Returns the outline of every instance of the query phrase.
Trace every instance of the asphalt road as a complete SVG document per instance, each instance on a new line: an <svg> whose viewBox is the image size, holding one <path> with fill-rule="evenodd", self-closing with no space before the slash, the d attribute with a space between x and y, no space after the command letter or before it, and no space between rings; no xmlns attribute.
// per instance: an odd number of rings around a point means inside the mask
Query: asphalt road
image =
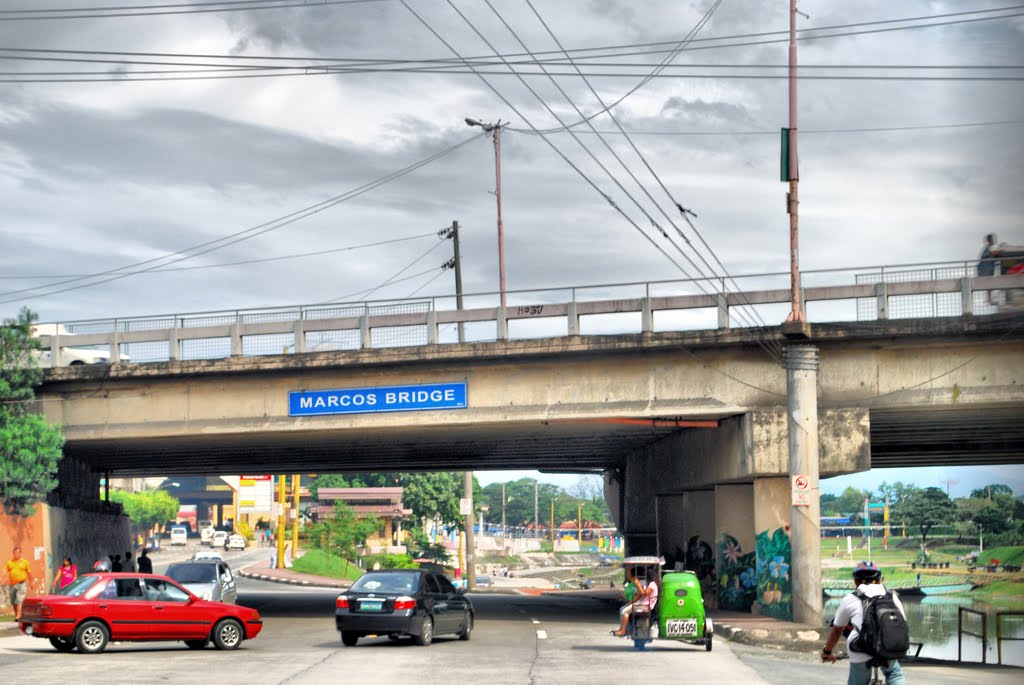
<svg viewBox="0 0 1024 685"><path fill-rule="evenodd" d="M206 683L250 685L339 682L354 683L473 683L529 685L595 685L646 682L729 682L809 685L846 683L846 665L821 665L810 655L785 654L717 640L710 654L702 648L661 640L642 652L634 650L631 643L608 635L616 620L615 608L586 597L481 593L472 596L477 609L477 625L469 642L440 637L428 648L381 638L364 638L354 647L343 647L333 625L333 608L336 591L239 579L239 603L258 608L266 620L263 633L236 651L190 650L180 643L128 643L111 645L105 653L93 656L57 653L46 641L16 634L0 638L0 677L5 685L52 683ZM908 667L907 682L952 685L968 683L1021 683L1020 670L997 673L945 667ZM235 568L262 554L255 551L234 555Z"/></svg>

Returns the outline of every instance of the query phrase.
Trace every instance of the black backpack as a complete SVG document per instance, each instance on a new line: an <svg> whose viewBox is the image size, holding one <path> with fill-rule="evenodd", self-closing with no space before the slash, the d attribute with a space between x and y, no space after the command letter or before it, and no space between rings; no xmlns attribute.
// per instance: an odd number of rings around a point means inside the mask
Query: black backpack
<svg viewBox="0 0 1024 685"><path fill-rule="evenodd" d="M860 597L863 609L863 622L857 638L850 646L851 650L869 655L878 659L887 660L900 659L905 657L910 648L909 629L906 621L896 604L892 593L887 591L883 595L872 597Z"/></svg>

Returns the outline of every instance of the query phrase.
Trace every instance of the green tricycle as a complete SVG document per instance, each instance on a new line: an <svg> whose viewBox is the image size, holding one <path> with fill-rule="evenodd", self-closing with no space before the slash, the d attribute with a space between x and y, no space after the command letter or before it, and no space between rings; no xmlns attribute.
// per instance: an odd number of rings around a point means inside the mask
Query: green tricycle
<svg viewBox="0 0 1024 685"><path fill-rule="evenodd" d="M633 640L635 649L642 650L655 639L679 641L704 646L706 651L711 651L713 643L713 621L706 616L699 580L694 572L684 570L663 573L664 558L652 556L636 556L624 558L626 600L633 605L626 627L625 637ZM637 591L632 581L634 577L645 590L652 582L656 584L658 593L654 611L649 610L643 600L633 603L635 598L630 596L629 590Z"/></svg>

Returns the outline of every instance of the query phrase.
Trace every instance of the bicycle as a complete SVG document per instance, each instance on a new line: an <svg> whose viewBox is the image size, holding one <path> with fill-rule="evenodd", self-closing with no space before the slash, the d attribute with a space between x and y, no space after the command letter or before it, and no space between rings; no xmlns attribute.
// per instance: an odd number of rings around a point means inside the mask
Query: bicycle
<svg viewBox="0 0 1024 685"><path fill-rule="evenodd" d="M886 679L881 669L881 666L877 664L871 664L871 677L867 685L886 685ZM837 662L849 659L849 654L839 654L836 658Z"/></svg>

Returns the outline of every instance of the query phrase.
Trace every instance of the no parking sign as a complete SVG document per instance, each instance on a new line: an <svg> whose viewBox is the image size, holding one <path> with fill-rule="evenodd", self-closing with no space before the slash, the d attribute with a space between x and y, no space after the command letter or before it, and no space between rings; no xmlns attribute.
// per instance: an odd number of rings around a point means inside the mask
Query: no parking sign
<svg viewBox="0 0 1024 685"><path fill-rule="evenodd" d="M792 506L810 506L811 502L811 485L809 476L805 475L791 475L792 493Z"/></svg>

